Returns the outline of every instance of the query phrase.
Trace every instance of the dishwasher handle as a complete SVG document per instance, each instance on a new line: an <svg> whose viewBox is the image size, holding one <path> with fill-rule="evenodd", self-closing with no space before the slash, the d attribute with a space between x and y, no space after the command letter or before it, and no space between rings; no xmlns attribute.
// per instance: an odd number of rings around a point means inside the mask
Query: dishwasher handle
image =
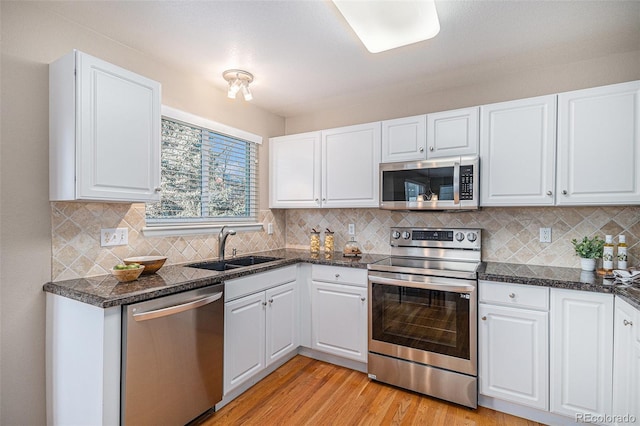
<svg viewBox="0 0 640 426"><path fill-rule="evenodd" d="M204 306L214 302L222 298L223 292L216 292L218 293L199 299L185 303L166 307L145 312L136 313L132 314L135 321L142 321L165 317Z"/></svg>

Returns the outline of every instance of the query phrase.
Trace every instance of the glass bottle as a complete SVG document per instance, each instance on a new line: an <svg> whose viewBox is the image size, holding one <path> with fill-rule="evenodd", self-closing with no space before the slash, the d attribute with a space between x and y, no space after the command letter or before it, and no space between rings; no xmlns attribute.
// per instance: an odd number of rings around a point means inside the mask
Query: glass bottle
<svg viewBox="0 0 640 426"><path fill-rule="evenodd" d="M320 233L317 231L313 230L310 234L310 252L313 253L319 253L320 251Z"/></svg>
<svg viewBox="0 0 640 426"><path fill-rule="evenodd" d="M627 248L626 239L625 235L619 235L619 242L617 250L617 268L623 270L627 269Z"/></svg>
<svg viewBox="0 0 640 426"><path fill-rule="evenodd" d="M603 249L603 270L606 272L612 272L613 268L614 248L612 235L606 235L605 239L605 243Z"/></svg>
<svg viewBox="0 0 640 426"><path fill-rule="evenodd" d="M334 249L334 241L335 243L334 236L334 232L327 230L325 231L324 248L325 253L333 253Z"/></svg>

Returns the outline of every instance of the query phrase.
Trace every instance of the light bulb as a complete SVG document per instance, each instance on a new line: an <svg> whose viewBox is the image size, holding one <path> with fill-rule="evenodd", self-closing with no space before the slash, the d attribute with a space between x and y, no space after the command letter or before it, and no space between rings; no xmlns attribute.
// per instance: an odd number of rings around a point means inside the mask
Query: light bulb
<svg viewBox="0 0 640 426"><path fill-rule="evenodd" d="M251 101L253 98L252 94L248 86L248 83L246 82L245 81L242 85L242 91L244 98L245 101Z"/></svg>

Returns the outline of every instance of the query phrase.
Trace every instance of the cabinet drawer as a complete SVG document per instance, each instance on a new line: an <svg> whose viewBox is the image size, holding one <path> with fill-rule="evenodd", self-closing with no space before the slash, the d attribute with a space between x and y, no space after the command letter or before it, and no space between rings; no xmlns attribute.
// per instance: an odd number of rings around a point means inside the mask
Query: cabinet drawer
<svg viewBox="0 0 640 426"><path fill-rule="evenodd" d="M293 265L256 274L250 274L244 277L234 279L225 281L225 301L229 301L247 295L268 289L286 283L296 281L297 277L297 265Z"/></svg>
<svg viewBox="0 0 640 426"><path fill-rule="evenodd" d="M540 310L549 310L549 287L530 286L526 285L509 283L502 283L487 281L479 281L479 300L483 303L489 303Z"/></svg>
<svg viewBox="0 0 640 426"><path fill-rule="evenodd" d="M367 270L355 268L320 265L312 265L312 280L353 285L363 287L367 287Z"/></svg>

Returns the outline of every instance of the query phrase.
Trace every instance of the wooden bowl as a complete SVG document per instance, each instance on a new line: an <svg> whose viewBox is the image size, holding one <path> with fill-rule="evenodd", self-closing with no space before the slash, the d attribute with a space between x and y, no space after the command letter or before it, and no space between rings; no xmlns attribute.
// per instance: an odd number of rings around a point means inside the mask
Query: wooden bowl
<svg viewBox="0 0 640 426"><path fill-rule="evenodd" d="M140 265L140 267L136 269L111 269L111 273L118 281L123 282L128 282L136 280L142 273L145 268L145 265Z"/></svg>
<svg viewBox="0 0 640 426"><path fill-rule="evenodd" d="M142 273L144 275L152 274L158 271L164 264L167 259L167 256L140 256L134 257L127 258L123 260L125 264L137 263L145 267Z"/></svg>

